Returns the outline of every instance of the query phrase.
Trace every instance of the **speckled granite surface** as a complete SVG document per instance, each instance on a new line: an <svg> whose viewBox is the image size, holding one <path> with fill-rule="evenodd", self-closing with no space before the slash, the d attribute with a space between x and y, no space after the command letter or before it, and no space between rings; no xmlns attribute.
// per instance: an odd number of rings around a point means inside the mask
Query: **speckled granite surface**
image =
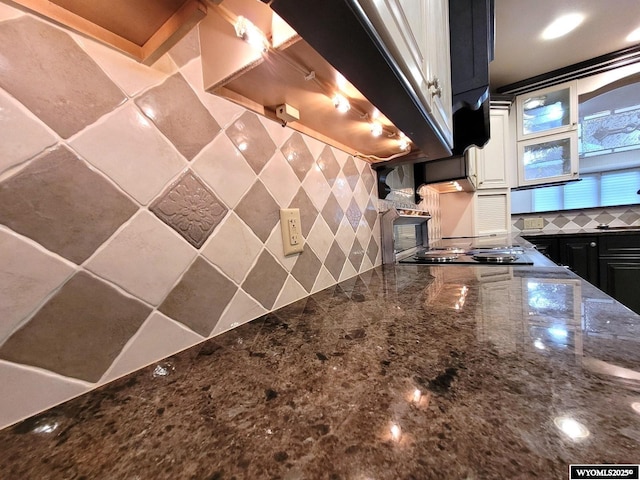
<svg viewBox="0 0 640 480"><path fill-rule="evenodd" d="M570 463L640 463L640 318L563 268L436 266L399 266L376 268L92 392L0 432L0 477L4 479L263 479L564 479Z"/></svg>

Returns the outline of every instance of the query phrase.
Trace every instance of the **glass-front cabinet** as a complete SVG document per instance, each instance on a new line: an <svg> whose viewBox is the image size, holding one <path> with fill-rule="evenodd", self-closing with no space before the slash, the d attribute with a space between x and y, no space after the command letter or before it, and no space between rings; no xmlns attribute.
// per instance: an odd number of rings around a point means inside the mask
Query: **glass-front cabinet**
<svg viewBox="0 0 640 480"><path fill-rule="evenodd" d="M574 180L578 178L578 137L577 106L577 83L575 81L521 95L517 99L518 180L518 186L522 187Z"/></svg>
<svg viewBox="0 0 640 480"><path fill-rule="evenodd" d="M519 186L524 186L572 180L578 177L578 146L577 135L572 132L567 132L518 142L518 170Z"/></svg>

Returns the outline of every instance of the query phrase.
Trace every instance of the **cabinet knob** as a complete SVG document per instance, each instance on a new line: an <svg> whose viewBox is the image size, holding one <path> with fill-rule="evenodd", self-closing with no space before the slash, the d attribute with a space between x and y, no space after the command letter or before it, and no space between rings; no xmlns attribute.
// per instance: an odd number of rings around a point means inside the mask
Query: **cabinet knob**
<svg viewBox="0 0 640 480"><path fill-rule="evenodd" d="M431 95L440 97L442 93L442 89L440 85L440 82L438 77L433 77L435 78L427 83L428 88L433 90Z"/></svg>
<svg viewBox="0 0 640 480"><path fill-rule="evenodd" d="M590 245L590 247L596 247L597 245L597 243L595 242L591 242Z"/></svg>

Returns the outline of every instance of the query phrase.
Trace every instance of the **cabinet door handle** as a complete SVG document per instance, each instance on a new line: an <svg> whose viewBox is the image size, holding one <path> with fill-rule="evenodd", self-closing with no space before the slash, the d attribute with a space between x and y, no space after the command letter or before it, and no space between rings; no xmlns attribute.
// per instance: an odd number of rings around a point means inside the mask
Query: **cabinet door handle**
<svg viewBox="0 0 640 480"><path fill-rule="evenodd" d="M440 85L439 78L434 76L434 80L428 81L427 86L429 89L433 89L432 94L433 96L437 96L440 97L442 93L442 89Z"/></svg>
<svg viewBox="0 0 640 480"><path fill-rule="evenodd" d="M590 247L596 247L597 245L597 243L595 242L591 242L590 245Z"/></svg>

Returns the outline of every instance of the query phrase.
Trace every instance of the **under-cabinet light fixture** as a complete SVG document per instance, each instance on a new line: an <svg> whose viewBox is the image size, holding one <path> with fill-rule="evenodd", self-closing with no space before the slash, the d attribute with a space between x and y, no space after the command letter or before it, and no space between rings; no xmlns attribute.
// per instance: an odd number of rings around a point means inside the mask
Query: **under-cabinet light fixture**
<svg viewBox="0 0 640 480"><path fill-rule="evenodd" d="M379 122L375 121L370 123L370 129L371 133L374 137L378 137L381 136L383 132L383 128L381 124Z"/></svg>
<svg viewBox="0 0 640 480"><path fill-rule="evenodd" d="M264 33L248 19L242 16L238 16L235 22L234 26L237 36L241 38L251 46L263 52L268 52L270 44Z"/></svg>
<svg viewBox="0 0 640 480"><path fill-rule="evenodd" d="M410 141L403 132L399 132L398 146L402 151L406 151L410 149Z"/></svg>
<svg viewBox="0 0 640 480"><path fill-rule="evenodd" d="M348 99L343 95L337 92L332 99L334 106L339 112L344 113L350 110L351 106Z"/></svg>

